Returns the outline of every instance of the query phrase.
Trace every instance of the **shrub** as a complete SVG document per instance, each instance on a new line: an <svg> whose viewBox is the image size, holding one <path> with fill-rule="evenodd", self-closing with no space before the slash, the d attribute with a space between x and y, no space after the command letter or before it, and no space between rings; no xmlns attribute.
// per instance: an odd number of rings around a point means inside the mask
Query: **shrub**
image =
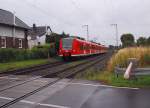
<svg viewBox="0 0 150 108"><path fill-rule="evenodd" d="M144 57L144 61L146 65L150 65L150 54L145 54Z"/></svg>
<svg viewBox="0 0 150 108"><path fill-rule="evenodd" d="M150 48L148 47L136 47L131 48L125 48L120 50L115 54L113 56L108 63L108 70L112 72L113 70L114 72L114 67L118 65L122 67L127 67L127 62L128 58L137 58L139 61L139 65L140 67L144 67L145 66L145 62L148 60L146 60L150 55Z"/></svg>
<svg viewBox="0 0 150 108"><path fill-rule="evenodd" d="M15 60L15 55L16 51L12 49L0 49L0 62L4 62L13 60L14 58Z"/></svg>
<svg viewBox="0 0 150 108"><path fill-rule="evenodd" d="M33 47L31 51L32 55L32 56L34 59L37 58L47 58L48 56L49 51L50 47L49 44L45 44L47 45L44 45L40 46L42 45L34 47Z"/></svg>
<svg viewBox="0 0 150 108"><path fill-rule="evenodd" d="M34 47L34 48L30 50L22 49L15 49L11 48L5 49L0 49L0 63L14 61L19 61L23 60L34 59L47 58L48 56L49 50L49 46L47 45L42 46Z"/></svg>
<svg viewBox="0 0 150 108"><path fill-rule="evenodd" d="M33 48L31 51L32 55L32 58L35 59L42 58L46 58L48 55L48 50L43 48Z"/></svg>

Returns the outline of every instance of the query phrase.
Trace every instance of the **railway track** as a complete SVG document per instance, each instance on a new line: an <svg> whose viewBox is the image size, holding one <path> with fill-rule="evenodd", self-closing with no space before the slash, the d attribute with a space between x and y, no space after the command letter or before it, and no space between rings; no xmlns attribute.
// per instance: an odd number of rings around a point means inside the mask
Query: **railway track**
<svg viewBox="0 0 150 108"><path fill-rule="evenodd" d="M41 71L39 72L44 74L43 75L39 75L40 74L36 71L33 71L27 70L27 73L26 71L22 72L18 72L18 71L12 74L19 75L21 74L22 76L23 72L25 76L26 75L30 74L34 75L38 73L39 74L37 76L32 78L28 80L26 80L22 82L20 82L11 86L1 89L0 88L0 92L2 92L9 89L22 85L35 80L39 79L43 77L50 77L51 78L56 77L60 77L64 72L69 70L73 68L80 67L78 66L83 65L87 63L87 61L90 61L94 59L95 58L97 59L97 57L96 57L92 58L94 57L90 58L89 59L82 62L76 65L67 67L68 68L61 68L59 67L58 69L57 65L55 68L50 68L42 70L38 70L39 68L38 69L36 68L35 70ZM12 75L8 75L7 77L10 76Z"/></svg>
<svg viewBox="0 0 150 108"><path fill-rule="evenodd" d="M76 74L92 66L93 65L106 59L109 55L107 54L108 55L103 55L100 57L96 57L89 60L83 62L74 66L70 67L64 69L54 73L50 73L46 75L41 76L27 81L11 87L4 89L1 91L0 92L4 91L11 88L24 84L28 82L30 82L37 79L44 77L48 77L53 74L54 76L55 74L58 78L55 80L46 84L45 85L38 88L26 94L16 98L13 100L1 106L0 106L1 108L5 108L9 107L9 106L14 104L34 94L54 84L63 79Z"/></svg>

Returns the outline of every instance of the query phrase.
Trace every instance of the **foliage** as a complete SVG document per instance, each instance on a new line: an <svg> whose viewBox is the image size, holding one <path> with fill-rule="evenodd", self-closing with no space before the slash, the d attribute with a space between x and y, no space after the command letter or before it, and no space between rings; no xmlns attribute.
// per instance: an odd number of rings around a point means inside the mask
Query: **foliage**
<svg viewBox="0 0 150 108"><path fill-rule="evenodd" d="M150 47L150 37L148 38L147 39L147 43Z"/></svg>
<svg viewBox="0 0 150 108"><path fill-rule="evenodd" d="M76 77L76 78L89 80L100 81L102 83L109 85L121 87L150 87L150 76L138 76L136 81L135 79L129 80L125 80L123 77L123 75L119 75L117 79L117 76L113 73L111 73L107 71L96 71L91 69L89 70L88 70L82 74L78 74Z"/></svg>
<svg viewBox="0 0 150 108"><path fill-rule="evenodd" d="M146 46L147 44L147 39L143 37L139 37L141 38L137 39L137 45L140 46Z"/></svg>
<svg viewBox="0 0 150 108"><path fill-rule="evenodd" d="M112 72L114 71L114 67L118 65L122 67L127 67L127 62L128 58L137 58L139 61L139 65L140 67L144 67L148 65L145 60L147 59L147 55L149 58L150 54L150 47L134 47L132 48L125 48L118 51L118 53L114 54L108 63L108 71Z"/></svg>
<svg viewBox="0 0 150 108"><path fill-rule="evenodd" d="M150 54L145 54L144 56L144 60L146 65L150 65Z"/></svg>
<svg viewBox="0 0 150 108"><path fill-rule="evenodd" d="M52 43L58 41L62 38L69 37L69 34L67 34L64 32L61 33L63 34L52 33L51 35L47 35L46 38L46 43L49 43L47 44Z"/></svg>
<svg viewBox="0 0 150 108"><path fill-rule="evenodd" d="M137 80L135 79L129 80L125 80L123 77L123 75L119 75L117 79L117 76L116 75L106 71L102 73L99 75L99 80L108 84L113 85L111 86L126 87L150 87L150 76L139 76L138 75Z"/></svg>
<svg viewBox="0 0 150 108"><path fill-rule="evenodd" d="M18 61L25 60L34 59L47 58L48 56L49 49L48 45L44 45L46 46L42 46L34 47L34 48L30 50L24 49L15 49L11 48L5 49L0 49L0 61L1 63L13 61Z"/></svg>
<svg viewBox="0 0 150 108"><path fill-rule="evenodd" d="M129 47L134 45L134 36L131 34L123 34L121 37L122 46L125 47Z"/></svg>
<svg viewBox="0 0 150 108"><path fill-rule="evenodd" d="M69 34L67 34L64 32L61 33L63 34L52 33L51 35L47 35L46 38L46 43L50 44L51 48L50 49L50 56L54 56L58 54L59 48L59 43L61 38L64 38L69 37Z"/></svg>

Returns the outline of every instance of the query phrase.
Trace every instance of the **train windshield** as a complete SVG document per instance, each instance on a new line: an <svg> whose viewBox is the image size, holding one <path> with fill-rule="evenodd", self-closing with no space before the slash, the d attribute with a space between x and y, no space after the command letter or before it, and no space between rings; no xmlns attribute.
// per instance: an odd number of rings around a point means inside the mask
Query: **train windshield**
<svg viewBox="0 0 150 108"><path fill-rule="evenodd" d="M71 38L64 38L63 40L62 38L62 43L63 49L67 50L71 50L72 49L72 45L73 39Z"/></svg>

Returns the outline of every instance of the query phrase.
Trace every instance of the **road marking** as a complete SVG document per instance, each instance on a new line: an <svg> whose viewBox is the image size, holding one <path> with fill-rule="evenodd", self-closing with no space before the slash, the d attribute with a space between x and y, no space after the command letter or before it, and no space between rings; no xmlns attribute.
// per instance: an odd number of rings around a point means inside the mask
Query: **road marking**
<svg viewBox="0 0 150 108"><path fill-rule="evenodd" d="M101 85L96 84L92 84L84 83L70 83L69 81L69 84L84 85L88 86L101 87L107 87L112 88L125 89L129 89L138 90L140 88L136 88L126 87L119 87L106 85L103 85L99 84ZM65 82L58 82L63 84Z"/></svg>
<svg viewBox="0 0 150 108"><path fill-rule="evenodd" d="M39 80L35 80L35 82L39 82L46 83L49 81Z"/></svg>
<svg viewBox="0 0 150 108"><path fill-rule="evenodd" d="M3 97L0 96L0 99L11 100L13 100L13 98Z"/></svg>
<svg viewBox="0 0 150 108"><path fill-rule="evenodd" d="M58 108L70 108L68 107L62 106L49 104L44 104L38 103L38 105L51 107Z"/></svg>
<svg viewBox="0 0 150 108"><path fill-rule="evenodd" d="M49 107L60 108L69 108L69 107L57 105L52 104L48 104L38 103L30 101L25 100L21 100L20 102L29 104L33 105L37 105ZM0 96L0 99L9 100L11 101L15 99L14 98L4 97Z"/></svg>
<svg viewBox="0 0 150 108"><path fill-rule="evenodd" d="M0 77L0 79L12 79L17 80L19 78L11 78L7 76L5 77Z"/></svg>

